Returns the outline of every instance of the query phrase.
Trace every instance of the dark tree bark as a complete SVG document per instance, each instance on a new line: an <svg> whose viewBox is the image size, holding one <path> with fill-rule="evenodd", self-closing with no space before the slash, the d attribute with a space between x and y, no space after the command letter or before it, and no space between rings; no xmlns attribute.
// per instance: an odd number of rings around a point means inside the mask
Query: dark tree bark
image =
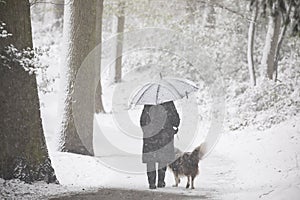
<svg viewBox="0 0 300 200"><path fill-rule="evenodd" d="M49 183L57 182L57 180L49 158L42 127L42 123L40 115L40 108L35 74L30 74L24 70L20 63L12 59L13 55L8 55L5 51L8 45L13 45L20 50L30 48L32 48L31 21L30 20L30 5L28 0L8 0L0 2L0 19L5 22L7 31L13 35L10 37L0 38L0 54L4 55L6 59L1 58L0 63L0 139L0 178L9 179L18 178L29 183L34 181L43 180Z"/></svg>
<svg viewBox="0 0 300 200"><path fill-rule="evenodd" d="M88 68L81 68L84 61L92 54L90 54L98 44L101 36L98 17L102 12L103 0L91 0L87 1L83 0L70 0L65 2L65 19L64 28L65 38L67 45L66 63L67 71L66 77L67 77L66 95L64 113L62 127L62 150L64 151L88 155L93 155L93 123L95 108L95 104L96 78L99 74L99 61L100 57L93 55L92 56L94 60L89 60ZM79 79L81 80L75 84L75 83ZM77 107L77 111L73 109Z"/></svg>

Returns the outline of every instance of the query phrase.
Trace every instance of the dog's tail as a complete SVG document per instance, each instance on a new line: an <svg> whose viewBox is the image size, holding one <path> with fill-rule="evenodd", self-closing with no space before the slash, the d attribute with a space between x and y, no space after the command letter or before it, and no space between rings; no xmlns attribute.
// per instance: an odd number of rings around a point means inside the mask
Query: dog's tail
<svg viewBox="0 0 300 200"><path fill-rule="evenodd" d="M200 161L206 153L206 143L202 143L201 145L197 147L193 150L192 154L196 154L196 155L199 159Z"/></svg>

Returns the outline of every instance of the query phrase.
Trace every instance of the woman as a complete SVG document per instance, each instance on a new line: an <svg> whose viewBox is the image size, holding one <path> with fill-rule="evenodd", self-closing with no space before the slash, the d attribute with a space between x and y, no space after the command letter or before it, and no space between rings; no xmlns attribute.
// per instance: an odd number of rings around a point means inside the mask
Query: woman
<svg viewBox="0 0 300 200"><path fill-rule="evenodd" d="M145 105L140 119L140 124L143 131L143 150L142 161L147 164L147 172L149 187L151 189L156 189L156 163L158 163L158 182L157 187L165 187L165 183L164 181L166 169L167 164L175 160L174 145L174 136L177 132L180 121L180 119L173 101L169 101L158 105Z"/></svg>

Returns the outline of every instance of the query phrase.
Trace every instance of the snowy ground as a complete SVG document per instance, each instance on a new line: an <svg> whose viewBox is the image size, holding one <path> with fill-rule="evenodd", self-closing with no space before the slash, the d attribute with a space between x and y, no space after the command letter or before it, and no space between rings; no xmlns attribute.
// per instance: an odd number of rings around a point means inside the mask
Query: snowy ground
<svg viewBox="0 0 300 200"><path fill-rule="evenodd" d="M196 196L207 196L212 199L299 199L300 193L300 170L299 166L300 148L299 144L300 136L300 116L296 116L288 121L275 126L267 131L259 132L248 129L242 131L230 132L223 134L219 142L213 152L201 162L201 171L195 182L196 190L184 189L186 179L182 181L179 188L174 188L171 186L174 182L172 174L168 171L166 177L167 188L155 190L158 192L172 193ZM62 153L50 148L50 153L53 165L61 185L57 185L41 183L36 183L32 185L28 185L15 180L9 181L4 181L0 179L0 198L9 199L38 199L53 195L58 196L75 192L94 191L98 188L111 188L132 189L141 191L148 190L146 174L139 174L125 173L110 168L102 163L107 159L107 163L119 162L121 160L124 165L130 166L130 163L140 163L140 156L132 157L121 156L115 155L103 157L92 157L84 156L68 153ZM108 118L112 117L108 114L101 116L96 117ZM55 141L48 136L48 144ZM116 130L115 126L110 128L112 132Z"/></svg>
<svg viewBox="0 0 300 200"><path fill-rule="evenodd" d="M224 134L213 153L201 162L201 174L195 181L196 190L185 190L185 179L178 189L171 186L174 182L172 173L168 172L166 176L167 187L157 191L183 194L188 195L208 195L213 199L298 199L300 194L300 170L298 160L300 153L299 143L300 133L299 116L287 122L278 125L267 131L261 132L247 130L239 132L232 132ZM110 169L102 164L103 159L98 158L94 158L64 153L56 153L52 159L58 177L63 185L73 185L85 187L89 186L115 188L122 188L142 190L147 190L147 183L145 174L130 174ZM124 165L141 161L138 155L134 161L130 158L112 156L107 158L113 160L124 160Z"/></svg>

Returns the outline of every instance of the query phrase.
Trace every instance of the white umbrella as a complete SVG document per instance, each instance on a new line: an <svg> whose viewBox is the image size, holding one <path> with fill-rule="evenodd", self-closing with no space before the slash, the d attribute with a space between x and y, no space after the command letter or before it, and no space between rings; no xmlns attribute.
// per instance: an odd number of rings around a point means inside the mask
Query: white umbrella
<svg viewBox="0 0 300 200"><path fill-rule="evenodd" d="M171 78L165 78L167 79L162 79L156 82L151 82L144 85L135 93L131 99L131 104L136 105L157 105L165 102L172 101L184 98L184 97L188 97L188 94L197 90L198 88L194 83L190 81L185 79Z"/></svg>

